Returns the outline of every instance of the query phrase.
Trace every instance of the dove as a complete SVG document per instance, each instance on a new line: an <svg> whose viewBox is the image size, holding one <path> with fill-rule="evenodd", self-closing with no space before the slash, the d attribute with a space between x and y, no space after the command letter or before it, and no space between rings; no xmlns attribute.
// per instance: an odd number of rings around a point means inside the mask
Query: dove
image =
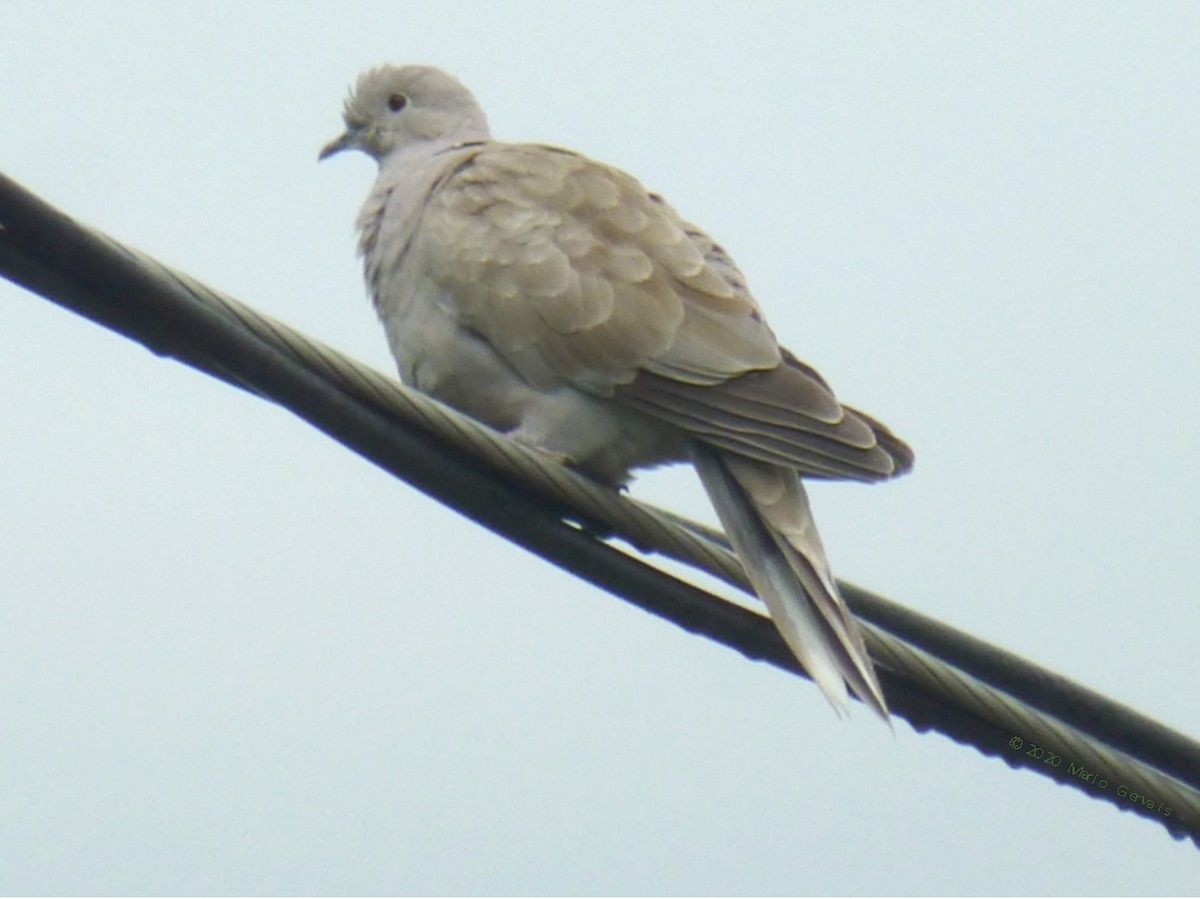
<svg viewBox="0 0 1200 899"><path fill-rule="evenodd" d="M691 461L751 582L791 650L839 715L850 708L849 690L887 721L887 705L858 624L841 597L814 521L802 477L875 482L903 474L913 466L912 450L871 416L841 403L817 371L780 346L739 269L720 245L629 174L562 147L494 141L484 112L470 91L449 73L427 65L384 65L362 72L343 106L344 132L320 151L319 160L352 149L375 159L379 172L356 221L366 284L404 382L511 437L614 487L623 487L634 469Z"/></svg>

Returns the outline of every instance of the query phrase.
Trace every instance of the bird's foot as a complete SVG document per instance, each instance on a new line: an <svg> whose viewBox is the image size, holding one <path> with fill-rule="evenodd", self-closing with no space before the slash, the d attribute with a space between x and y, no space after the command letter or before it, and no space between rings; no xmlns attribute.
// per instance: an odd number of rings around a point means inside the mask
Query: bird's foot
<svg viewBox="0 0 1200 899"><path fill-rule="evenodd" d="M571 455L547 448L528 435L522 433L518 430L510 431L507 435L516 442L534 451L558 464L566 466L575 466L578 460Z"/></svg>

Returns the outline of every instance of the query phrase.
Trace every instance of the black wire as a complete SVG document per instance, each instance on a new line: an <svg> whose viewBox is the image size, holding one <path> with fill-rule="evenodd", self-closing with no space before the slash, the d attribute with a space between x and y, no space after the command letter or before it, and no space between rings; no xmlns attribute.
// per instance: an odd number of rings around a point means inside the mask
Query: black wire
<svg viewBox="0 0 1200 899"><path fill-rule="evenodd" d="M234 316L201 301L172 280L153 276L135 260L0 174L0 273L33 291L147 347L277 403L387 471L510 540L651 613L758 660L804 675L769 619L700 590L605 544L595 535L563 519L575 513L440 442L434 435L399 424L368 398L354 394L258 336ZM1017 657L846 584L848 602L858 614L1040 707L1060 710L1055 713L1124 752L1197 787L1200 746L1177 733ZM995 757L1118 804L1111 794L1099 793L1077 777L1007 750L1010 733L891 672L879 671L890 708L919 730L933 729ZM1200 845L1200 823L1167 818L1135 805L1120 804L1165 826L1176 837L1188 836Z"/></svg>
<svg viewBox="0 0 1200 899"><path fill-rule="evenodd" d="M1033 707L1051 715L1200 790L1200 744L1137 711L1003 649L850 584L841 583L844 598L857 615Z"/></svg>

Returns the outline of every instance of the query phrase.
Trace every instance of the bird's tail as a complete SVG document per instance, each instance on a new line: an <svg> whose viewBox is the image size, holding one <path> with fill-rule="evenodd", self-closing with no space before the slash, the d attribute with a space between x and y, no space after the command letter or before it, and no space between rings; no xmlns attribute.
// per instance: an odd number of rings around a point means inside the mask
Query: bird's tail
<svg viewBox="0 0 1200 899"><path fill-rule="evenodd" d="M840 596L822 545L801 479L795 470L697 445L692 449L693 462L755 590L765 604L787 644L839 714L849 709L848 685L861 700L887 721L887 707L858 625Z"/></svg>

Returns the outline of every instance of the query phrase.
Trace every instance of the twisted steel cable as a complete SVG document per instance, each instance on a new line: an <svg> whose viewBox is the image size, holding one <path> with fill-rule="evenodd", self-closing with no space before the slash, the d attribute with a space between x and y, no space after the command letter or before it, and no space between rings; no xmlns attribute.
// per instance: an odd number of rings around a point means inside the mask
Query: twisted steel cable
<svg viewBox="0 0 1200 899"><path fill-rule="evenodd" d="M518 544L653 613L755 658L803 675L768 618L674 577L612 543L618 537L644 554L656 553L682 562L749 593L750 586L721 533L619 494L280 323L92 229L85 228L0 174L0 274L148 347L284 406L376 464ZM1020 658L843 581L845 599L866 625L866 640L893 711L920 731L934 730L1016 767L1025 767L1160 823L1173 835L1200 844L1200 743Z"/></svg>

